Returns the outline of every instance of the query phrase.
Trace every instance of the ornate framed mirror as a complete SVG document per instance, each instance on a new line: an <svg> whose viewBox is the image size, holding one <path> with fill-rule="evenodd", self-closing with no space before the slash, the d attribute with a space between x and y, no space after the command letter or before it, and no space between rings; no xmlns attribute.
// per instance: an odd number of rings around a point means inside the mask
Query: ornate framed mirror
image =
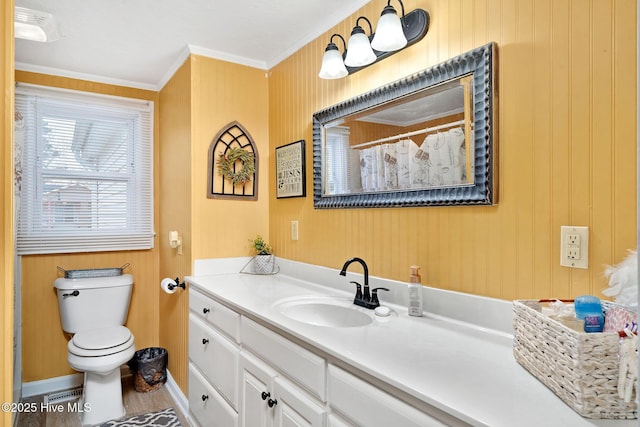
<svg viewBox="0 0 640 427"><path fill-rule="evenodd" d="M490 43L415 74L317 112L313 115L314 207L319 209L336 208L390 207L459 205L492 205L497 203L497 143L496 44Z"/></svg>

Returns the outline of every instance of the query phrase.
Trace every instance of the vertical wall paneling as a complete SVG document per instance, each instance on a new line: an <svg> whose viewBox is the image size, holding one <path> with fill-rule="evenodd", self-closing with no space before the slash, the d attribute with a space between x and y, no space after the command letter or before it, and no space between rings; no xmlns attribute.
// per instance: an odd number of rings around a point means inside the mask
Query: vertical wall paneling
<svg viewBox="0 0 640 427"><path fill-rule="evenodd" d="M550 271L545 266L555 262L552 249L556 246L551 234L546 231L551 229L551 199L553 183L551 177L552 154L551 133L551 125L552 117L548 106L553 95L551 89L551 52L552 48L551 29L551 0L547 1L536 1L533 5L532 41L530 54L533 63L532 76L536 76L537 87L529 93L532 107L531 114L531 126L532 184L532 203L531 207L532 229L532 249L530 293L534 292L534 283L538 286L538 292L551 292L550 286L551 280Z"/></svg>
<svg viewBox="0 0 640 427"><path fill-rule="evenodd" d="M570 100L571 104L570 117L570 175L569 179L570 203L570 220L572 225L586 225L590 223L592 213L591 204L590 180L592 140L591 136L592 110L592 68L593 62L591 46L592 40L591 30L592 18L592 7L572 7L570 17L570 41L571 55L570 66L572 78L570 85ZM576 269L571 271L571 294L588 294L590 277L587 271Z"/></svg>
<svg viewBox="0 0 640 427"><path fill-rule="evenodd" d="M593 26L593 34L591 42L593 46L592 71L592 82L601 82L593 85L592 96L593 100L592 119L589 124L592 132L592 141L591 164L594 166L590 177L593 197L591 201L593 208L591 220L596 230L601 230L598 234L592 233L590 249L595 260L614 256L612 240L608 237L614 234L614 221L613 212L608 207L614 205L615 192L610 190L615 186L613 178L614 156L614 148L611 142L615 140L614 128L613 124L615 119L613 84L614 80L612 63L614 56L614 39L610 36L614 30L613 26L614 22L613 8L603 2L593 2L592 6Z"/></svg>
<svg viewBox="0 0 640 427"><path fill-rule="evenodd" d="M13 136L14 114L13 104L14 88L14 77L12 71L14 67L14 45L13 30L14 0L7 0L0 8L0 20L3 24L0 31L0 86L3 96L0 105L0 116L2 120L0 127L2 145L0 149L0 189L0 265L0 278L2 285L0 295L0 306L2 310L0 325L2 348L0 352L0 377L2 385L0 389L0 401L9 403L14 401L13 390L14 320L14 271L13 192ZM0 425L12 425L12 413L4 410L0 416Z"/></svg>
<svg viewBox="0 0 640 427"><path fill-rule="evenodd" d="M56 294L52 283L58 275L57 266L67 269L78 269L118 267L130 262L131 266L127 271L133 275L135 280L127 323L135 337L136 347L141 348L158 345L158 328L148 326L158 324L159 318L158 311L159 273L158 248L156 243L155 249L144 251L131 251L100 253L38 255L22 257L22 272L23 362L23 382L29 382L74 373L67 363L67 340L60 325ZM157 148L158 134L158 104L157 93L148 91L47 75L16 71L15 81L120 96L150 100L155 102L154 131L154 139ZM154 178L155 195L156 229L158 224L158 174ZM158 170L158 150L154 147L154 170Z"/></svg>
<svg viewBox="0 0 640 427"><path fill-rule="evenodd" d="M311 113L433 65L493 40L498 44L498 164L499 205L491 207L430 207L391 209L314 210L312 196L295 201L275 200L270 205L271 237L285 246L281 250L288 258L339 268L346 257L356 254L368 261L371 274L405 281L409 264L417 263L423 267L423 282L433 286L507 299L545 297L568 297L586 293L599 295L606 282L603 276L604 267L621 261L627 250L635 247L636 216L635 113L636 40L629 36L635 32L636 3L631 0L577 2L568 0L417 0L405 3L407 11L419 6L430 12L431 22L427 36L416 45L343 79L326 81L316 77L323 50L332 32L348 35L358 16L364 15L376 20L386 1L375 0L270 70L269 90L270 138L272 148L288 138L312 140ZM588 225L591 231L590 268L586 271L559 266L560 225ZM292 203L301 219L301 238L293 243L288 237ZM307 154L307 166L312 166L311 149ZM308 168L307 184L311 184L312 170ZM294 129L302 129L301 134L291 135Z"/></svg>
<svg viewBox="0 0 640 427"><path fill-rule="evenodd" d="M159 144L160 172L160 220L158 244L160 248L160 278L168 277L184 279L184 276L191 274L192 259L191 254L192 231L191 220L191 163L192 159L191 140L191 61L189 58L160 91L160 139ZM174 294L159 293L160 343L169 353L169 370L177 383L186 395L187 391L188 339L188 293L178 289ZM182 241L182 255L178 254L178 248L170 248L168 236L170 230L177 230Z"/></svg>
<svg viewBox="0 0 640 427"><path fill-rule="evenodd" d="M198 56L191 56L160 92L161 116L160 162L161 166L160 238L161 258L160 277L183 277L190 274L192 264L195 259L251 255L248 239L260 234L273 243L277 252L281 245L278 240L269 239L269 170L273 169L268 138L268 75L262 70ZM208 199L206 190L207 154L211 141L221 128L234 120L240 122L252 136L258 148L258 201ZM161 294L159 299L160 315L160 338L171 354L169 368L180 387L186 393L188 356L187 351L188 307L188 294L179 291L172 295ZM178 255L176 249L168 248L168 230L178 230L183 240L183 255Z"/></svg>
<svg viewBox="0 0 640 427"><path fill-rule="evenodd" d="M559 143L552 143L551 161L552 203L551 214L552 218L551 233L553 243L559 242L560 236L559 230L562 225L570 225L570 190L568 186L570 173L569 155L570 139L569 127L570 115L570 45L570 1L553 1L551 15L551 38L553 42L551 49L551 90L553 95L551 99L550 109L553 113L552 118L551 140ZM554 284L553 290L558 294L570 295L570 270L560 266L552 260L560 257L559 245L555 244L553 248L553 258L550 262Z"/></svg>
<svg viewBox="0 0 640 427"><path fill-rule="evenodd" d="M613 191L614 195L613 224L613 234L615 243L613 247L613 259L622 259L627 255L626 250L636 245L636 234L632 231L636 225L635 217L631 217L630 213L634 212L637 207L634 197L628 197L631 191L635 196L634 186L634 175L637 165L632 154L636 148L636 125L637 116L634 108L635 102L637 80L637 50L629 51L627 46L635 41L633 36L636 24L635 2L627 1L623 2L617 1L612 4L614 20L612 24L613 38L613 82L614 94L613 135L612 144L614 148L613 170L614 174Z"/></svg>
<svg viewBox="0 0 640 427"><path fill-rule="evenodd" d="M132 264L126 272L132 274L135 281L126 325L134 335L137 348L158 346L158 327L148 325L158 325L158 263L153 260L153 251L127 251L127 252L49 255L36 255L23 257L22 309L23 319L23 382L29 382L74 373L67 363L67 338L61 328L56 295L53 283L58 276L57 266L69 269L105 268Z"/></svg>
<svg viewBox="0 0 640 427"><path fill-rule="evenodd" d="M192 240L192 259L252 255L248 240L260 233L270 242L269 227L269 210L270 188L275 180L269 174L274 149L269 146L268 79L264 70L197 56L193 56L191 73L192 85L191 96L192 144L191 177L192 181L191 196L192 200L191 211L193 231ZM259 178L258 201L211 199L206 198L207 154L211 141L220 129L232 121L239 121L253 137L258 151L258 174Z"/></svg>

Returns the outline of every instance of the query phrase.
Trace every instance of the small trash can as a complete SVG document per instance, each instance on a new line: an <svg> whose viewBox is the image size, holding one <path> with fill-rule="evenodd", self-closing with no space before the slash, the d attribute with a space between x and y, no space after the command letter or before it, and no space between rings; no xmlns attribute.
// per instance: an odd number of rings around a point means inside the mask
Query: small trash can
<svg viewBox="0 0 640 427"><path fill-rule="evenodd" d="M151 347L136 351L132 359L127 363L129 368L132 373L134 380L134 387L137 392L150 392L159 389L167 381L167 373L168 353L165 348Z"/></svg>

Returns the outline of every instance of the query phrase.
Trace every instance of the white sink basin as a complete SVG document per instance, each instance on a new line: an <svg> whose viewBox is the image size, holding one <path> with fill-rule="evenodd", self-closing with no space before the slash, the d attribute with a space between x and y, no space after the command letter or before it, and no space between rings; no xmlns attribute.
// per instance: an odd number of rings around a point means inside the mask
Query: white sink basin
<svg viewBox="0 0 640 427"><path fill-rule="evenodd" d="M331 327L353 327L364 326L372 323L374 316L373 311L362 308L354 305L352 299L328 296L315 296L309 296L293 297L278 301L274 305L274 309L289 318L300 322L318 326Z"/></svg>

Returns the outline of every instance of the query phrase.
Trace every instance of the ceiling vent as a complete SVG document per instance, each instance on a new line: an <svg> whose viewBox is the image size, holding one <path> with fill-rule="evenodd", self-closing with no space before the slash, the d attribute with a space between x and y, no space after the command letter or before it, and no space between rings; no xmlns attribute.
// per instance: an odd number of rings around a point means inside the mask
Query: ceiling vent
<svg viewBox="0 0 640 427"><path fill-rule="evenodd" d="M51 42L59 39L59 35L57 29L57 25L53 16L49 13L34 10L16 6L14 16L14 25L15 37L28 40L43 42Z"/></svg>

